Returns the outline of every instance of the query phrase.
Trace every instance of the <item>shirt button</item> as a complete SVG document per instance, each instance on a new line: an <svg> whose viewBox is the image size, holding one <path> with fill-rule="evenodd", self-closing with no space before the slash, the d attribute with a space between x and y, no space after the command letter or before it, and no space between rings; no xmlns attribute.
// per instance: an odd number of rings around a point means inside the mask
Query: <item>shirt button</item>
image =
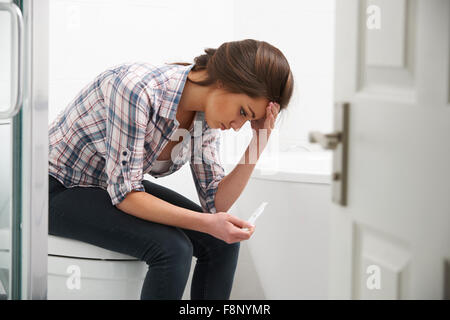
<svg viewBox="0 0 450 320"><path fill-rule="evenodd" d="M127 162L126 161L122 161L122 165L126 165Z"/></svg>
<svg viewBox="0 0 450 320"><path fill-rule="evenodd" d="M125 151L124 150L122 154L125 156L127 155L127 152Z"/></svg>

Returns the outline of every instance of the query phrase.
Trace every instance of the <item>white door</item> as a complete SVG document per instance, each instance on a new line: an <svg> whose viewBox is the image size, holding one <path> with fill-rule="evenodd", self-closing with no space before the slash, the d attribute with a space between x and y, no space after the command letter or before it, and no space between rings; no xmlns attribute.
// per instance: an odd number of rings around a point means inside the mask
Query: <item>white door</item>
<svg viewBox="0 0 450 320"><path fill-rule="evenodd" d="M449 44L450 0L385 0L381 1L337 0L336 5L335 82L335 102L349 102L348 168L347 205L343 206L333 202L331 216L330 299L449 299L450 255L450 140Z"/></svg>

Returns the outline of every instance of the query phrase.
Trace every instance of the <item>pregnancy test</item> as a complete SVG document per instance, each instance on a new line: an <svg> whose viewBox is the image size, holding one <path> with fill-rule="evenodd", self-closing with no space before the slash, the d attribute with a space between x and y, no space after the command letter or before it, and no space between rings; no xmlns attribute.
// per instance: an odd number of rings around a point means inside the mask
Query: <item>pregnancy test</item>
<svg viewBox="0 0 450 320"><path fill-rule="evenodd" d="M255 224L255 223L257 219L262 213L264 211L265 207L268 203L269 202L263 202L254 212L247 221L251 224ZM248 231L248 228L243 228L243 230Z"/></svg>

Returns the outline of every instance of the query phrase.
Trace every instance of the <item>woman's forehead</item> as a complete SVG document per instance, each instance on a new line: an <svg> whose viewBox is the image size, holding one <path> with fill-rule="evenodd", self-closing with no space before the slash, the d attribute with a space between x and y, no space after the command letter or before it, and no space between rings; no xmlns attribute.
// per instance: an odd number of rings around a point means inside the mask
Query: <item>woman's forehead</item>
<svg viewBox="0 0 450 320"><path fill-rule="evenodd" d="M250 116L255 116L255 119L259 119L264 117L266 114L266 108L269 104L269 100L265 98L252 98L248 97L245 101L246 108L250 111Z"/></svg>

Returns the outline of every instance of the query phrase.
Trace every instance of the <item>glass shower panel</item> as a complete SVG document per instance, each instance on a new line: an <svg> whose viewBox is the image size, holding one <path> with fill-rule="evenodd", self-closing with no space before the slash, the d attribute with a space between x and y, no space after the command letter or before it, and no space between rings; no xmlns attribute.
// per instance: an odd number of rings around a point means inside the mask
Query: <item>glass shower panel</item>
<svg viewBox="0 0 450 320"><path fill-rule="evenodd" d="M17 112L21 102L21 92L18 88L19 58L22 47L21 36L23 36L22 14L20 9L10 1L0 0L0 146L1 150L0 163L0 300L20 298L20 281L21 277L20 250L16 249L20 247L20 222L21 214L20 209L17 205L20 201L20 193L14 192L18 185L12 182L21 166L13 165L20 162L21 143L20 134L17 129L20 122L20 116Z"/></svg>
<svg viewBox="0 0 450 320"><path fill-rule="evenodd" d="M0 242L0 299L6 299L10 290L11 249L11 217L12 213L11 206L12 187L11 166L11 124L4 121L0 123L0 138L2 150L4 150L3 155L0 159Z"/></svg>

